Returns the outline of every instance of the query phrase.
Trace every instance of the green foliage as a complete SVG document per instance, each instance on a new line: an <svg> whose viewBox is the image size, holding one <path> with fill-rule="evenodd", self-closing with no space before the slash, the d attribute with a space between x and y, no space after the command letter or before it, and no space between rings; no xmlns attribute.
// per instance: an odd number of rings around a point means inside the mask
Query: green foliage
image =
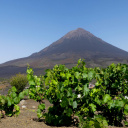
<svg viewBox="0 0 128 128"><path fill-rule="evenodd" d="M101 89L97 94L99 99L97 101L96 99L97 105L99 101L102 101L100 106L97 109L103 112L102 115L108 120L108 124L117 126L121 126L122 125L121 122L126 119L125 117L127 113L127 109L128 108L124 107L128 105L128 100L123 97L128 95L127 87L128 89L128 66L124 64L120 64L114 65L116 64L111 64L111 65L104 69L96 69L96 79L97 81L96 86L97 84L96 88L100 88ZM102 98L101 96L102 93Z"/></svg>
<svg viewBox="0 0 128 128"><path fill-rule="evenodd" d="M9 116L13 116L14 115L18 116L20 112L20 109L18 105L16 104L19 104L20 100L21 100L25 97L24 96L28 94L28 90L26 90L22 92L21 91L18 95L17 92L17 90L15 86L13 86L8 92L7 96L1 95L0 96L0 111L3 112L4 110L5 114L5 115ZM2 116L4 117L4 113Z"/></svg>
<svg viewBox="0 0 128 128"><path fill-rule="evenodd" d="M34 73L32 69L33 68L28 67L27 70L27 78L29 82L30 87L29 88L29 97L30 99L34 99L35 101L39 102L39 105L37 110L37 114L38 118L44 117L43 116L43 114L45 110L44 98L46 94L46 87L44 85L44 77L42 76L37 77L37 76L32 74Z"/></svg>
<svg viewBox="0 0 128 128"><path fill-rule="evenodd" d="M53 69L46 70L46 75L38 77L33 75L33 70L28 67L27 72L27 77L29 81L30 87L29 96L33 99L40 102L40 104L38 107L37 114L40 119L43 115L47 124L59 126L62 125L70 125L73 120L74 116L78 114L80 121L78 125L82 128L89 127L105 127L109 125L122 126L121 122L125 120L126 125L126 116L128 113L128 100L123 97L128 96L128 90L127 92L128 84L128 66L124 64L116 64L118 65L112 64L104 69L97 68L91 69L93 68L86 68L84 61L78 60L78 64L70 69L67 68L63 65L55 65ZM44 114L45 107L43 99L46 98L54 105L50 107L48 112ZM95 80L95 88L89 89L89 83L93 81L91 80ZM48 89L45 88L47 85Z"/></svg>
<svg viewBox="0 0 128 128"><path fill-rule="evenodd" d="M57 110L61 110L61 117L65 117L66 116L71 117L77 110L79 105L80 108L82 100L78 98L78 96L80 93L82 97L83 96L87 97L89 93L89 91L88 87L89 83L92 79L93 73L93 69L89 69L85 68L85 64L82 60L82 63L79 59L79 62L77 66L70 69L67 68L63 65L55 65L53 69L54 70L47 70L45 76L45 85L50 87L49 88L47 91L47 99L53 104L53 108L56 108ZM55 115L59 117L59 115L58 111L56 111ZM88 76L89 77L85 77L85 72ZM69 120L70 119L66 118L68 120L64 122L68 122ZM59 121L56 125L60 125ZM48 124L47 120L46 121ZM49 112L48 113L49 115Z"/></svg>
<svg viewBox="0 0 128 128"><path fill-rule="evenodd" d="M28 82L26 75L22 74L18 73L20 74L16 74L15 76L11 77L10 82L11 86L15 86L17 90L17 92L18 94L23 91L26 86Z"/></svg>
<svg viewBox="0 0 128 128"><path fill-rule="evenodd" d="M62 109L64 108L54 106L53 107L49 107L49 111L48 109L49 112L44 114L45 116L45 120L47 124L54 126L67 126L71 125L71 119L72 121L71 116L66 115L68 114L64 115L60 113L65 110Z"/></svg>
<svg viewBox="0 0 128 128"><path fill-rule="evenodd" d="M99 115L95 115L94 118L89 118L89 117L85 119L80 115L79 116L80 122L78 127L81 128L106 128L108 125L107 121L103 116Z"/></svg>

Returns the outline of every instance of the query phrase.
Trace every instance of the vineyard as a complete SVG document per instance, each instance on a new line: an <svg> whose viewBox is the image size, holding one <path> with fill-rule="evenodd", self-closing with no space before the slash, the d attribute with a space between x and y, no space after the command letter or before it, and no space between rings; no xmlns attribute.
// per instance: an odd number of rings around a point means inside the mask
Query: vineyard
<svg viewBox="0 0 128 128"><path fill-rule="evenodd" d="M70 69L66 68L65 65L55 65L53 69L47 69L44 75L38 76L34 75L34 72L32 68L28 67L27 72L27 77L30 86L29 89L24 90L18 94L16 88L14 87L11 88L6 96L0 94L0 104L1 118L5 118L7 116L11 117L16 115L17 117L20 113L20 109L18 105L21 100L26 96L38 102L39 103L37 111L38 120L43 119L46 124L50 126L75 126L81 128L104 128L108 126L126 127L128 124L127 120L128 110L128 65L124 64L120 64L115 65L114 63L110 65L106 68L101 68L97 67L93 68L87 68L84 61L82 59L78 60L78 64ZM45 100L47 100L53 105L49 107L47 113L45 110Z"/></svg>

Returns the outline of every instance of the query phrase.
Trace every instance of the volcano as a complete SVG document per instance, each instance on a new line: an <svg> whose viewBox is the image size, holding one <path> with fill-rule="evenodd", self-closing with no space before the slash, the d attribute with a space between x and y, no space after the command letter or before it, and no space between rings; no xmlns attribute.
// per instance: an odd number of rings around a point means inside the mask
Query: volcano
<svg viewBox="0 0 128 128"><path fill-rule="evenodd" d="M42 57L56 55L56 57L52 57L53 59L53 60L57 58L63 59L63 57L68 58L69 55L70 57L73 55L78 56L81 58L87 59L94 58L101 58L105 57L112 58L128 58L128 52L122 50L106 42L99 38L98 38L89 32L81 28L78 28L78 29L71 31L57 41L51 44L51 45L44 49L39 52L32 55L29 57Z"/></svg>
<svg viewBox="0 0 128 128"><path fill-rule="evenodd" d="M75 30L69 32L58 40L54 42L49 46L36 53L34 53L28 57L24 58L22 58L6 62L6 63L0 65L0 71L2 67L10 67L10 66L14 67L18 67L23 69L23 67L27 67L27 64L34 68L39 69L51 68L52 67L56 64L64 64L70 67L74 66L77 62L78 59L85 59L86 64L91 67L96 66L106 66L114 62L115 63L121 62L128 63L128 52L127 52L108 43L97 37L91 33L87 31L82 28L79 28Z"/></svg>

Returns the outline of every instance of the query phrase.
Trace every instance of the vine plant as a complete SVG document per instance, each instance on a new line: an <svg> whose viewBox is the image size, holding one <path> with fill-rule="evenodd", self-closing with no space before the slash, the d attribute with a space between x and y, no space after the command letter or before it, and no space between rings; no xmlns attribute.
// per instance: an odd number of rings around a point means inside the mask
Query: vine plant
<svg viewBox="0 0 128 128"><path fill-rule="evenodd" d="M128 95L128 66L124 64L116 64L118 65L112 64L104 69L97 68L91 69L93 68L86 68L84 61L78 60L78 64L70 69L67 68L63 65L55 65L53 69L46 70L46 74L43 76L39 76L33 75L33 70L28 67L27 72L27 76L29 81L30 87L29 96L33 99L40 102L37 112L38 117L40 118L44 116L46 123L57 126L62 125L70 125L72 122L72 116L77 115L80 121L78 124L79 127L104 127L109 125L122 126L127 125L126 119L126 115L128 115L128 100L124 98ZM47 113L44 113L45 107L44 99L47 98L54 106L50 107ZM89 83L93 81L91 80L95 80L95 86L93 89L89 89ZM46 87L50 87L47 90Z"/></svg>
<svg viewBox="0 0 128 128"><path fill-rule="evenodd" d="M14 116L14 115L18 116L20 112L20 109L18 105L20 101L24 98L24 96L28 94L29 90L28 89L23 91L24 92L19 92L21 93L17 94L17 89L13 86L8 92L7 96L1 95L0 96L0 105L1 117L7 118L5 117L8 116Z"/></svg>

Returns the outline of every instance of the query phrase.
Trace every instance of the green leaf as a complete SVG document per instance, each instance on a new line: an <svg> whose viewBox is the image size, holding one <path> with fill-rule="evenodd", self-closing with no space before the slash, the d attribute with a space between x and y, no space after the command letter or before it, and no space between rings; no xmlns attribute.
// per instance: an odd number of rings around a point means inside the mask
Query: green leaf
<svg viewBox="0 0 128 128"><path fill-rule="evenodd" d="M42 113L37 113L37 117L40 118L42 117Z"/></svg>
<svg viewBox="0 0 128 128"><path fill-rule="evenodd" d="M70 117L72 114L73 113L71 108L68 108L68 110L66 110L66 115Z"/></svg>
<svg viewBox="0 0 128 128"><path fill-rule="evenodd" d="M52 83L55 85L59 84L58 83L56 80L52 80Z"/></svg>
<svg viewBox="0 0 128 128"><path fill-rule="evenodd" d="M128 70L127 69L126 65L125 65L122 70L123 74L124 73Z"/></svg>
<svg viewBox="0 0 128 128"><path fill-rule="evenodd" d="M67 95L67 97L72 96L72 88L68 88Z"/></svg>
<svg viewBox="0 0 128 128"><path fill-rule="evenodd" d="M73 101L73 109L77 108L77 102L75 101Z"/></svg>
<svg viewBox="0 0 128 128"><path fill-rule="evenodd" d="M73 99L77 98L77 94L72 93L72 99Z"/></svg>
<svg viewBox="0 0 128 128"><path fill-rule="evenodd" d="M72 106L73 106L73 98L69 98L68 101L69 101L69 105Z"/></svg>
<svg viewBox="0 0 128 128"><path fill-rule="evenodd" d="M63 85L62 85L60 89L60 90L62 93L65 89Z"/></svg>
<svg viewBox="0 0 128 128"><path fill-rule="evenodd" d="M74 89L79 91L83 90L82 89L79 85Z"/></svg>
<svg viewBox="0 0 128 128"><path fill-rule="evenodd" d="M17 105L14 106L14 107L16 111L19 111L20 109L21 108Z"/></svg>
<svg viewBox="0 0 128 128"><path fill-rule="evenodd" d="M89 71L88 74L88 79L91 80L93 79L94 71Z"/></svg>
<svg viewBox="0 0 128 128"><path fill-rule="evenodd" d="M95 105L93 103L89 104L89 105L94 113L96 110L96 105Z"/></svg>
<svg viewBox="0 0 128 128"><path fill-rule="evenodd" d="M65 96L64 93L60 93L60 95L59 99L61 99Z"/></svg>
<svg viewBox="0 0 128 128"><path fill-rule="evenodd" d="M43 103L38 106L38 107L40 110L44 110L45 108L45 104Z"/></svg>
<svg viewBox="0 0 128 128"><path fill-rule="evenodd" d="M64 83L64 87L68 86L69 82L69 80L65 80Z"/></svg>
<svg viewBox="0 0 128 128"><path fill-rule="evenodd" d="M24 95L28 95L29 93L29 89L25 89L27 90L24 90L23 94L24 92Z"/></svg>
<svg viewBox="0 0 128 128"><path fill-rule="evenodd" d="M24 97L24 93L22 92L20 92L19 97L21 99L25 98Z"/></svg>
<svg viewBox="0 0 128 128"><path fill-rule="evenodd" d="M79 72L75 72L75 74L74 74L77 79L79 79L80 75L80 73Z"/></svg>
<svg viewBox="0 0 128 128"><path fill-rule="evenodd" d="M119 108L123 108L125 103L124 102L124 101L119 100L115 100L115 106Z"/></svg>
<svg viewBox="0 0 128 128"><path fill-rule="evenodd" d="M83 85L83 93L84 97L86 95L88 95L89 91L90 91L88 87L87 88L88 84L84 84L86 85Z"/></svg>
<svg viewBox="0 0 128 128"><path fill-rule="evenodd" d="M65 73L62 73L61 71L60 75L63 79L65 77Z"/></svg>
<svg viewBox="0 0 128 128"><path fill-rule="evenodd" d="M128 122L126 121L124 121L125 126L128 126Z"/></svg>
<svg viewBox="0 0 128 128"><path fill-rule="evenodd" d="M71 74L69 73L66 74L67 79L69 79L71 76Z"/></svg>
<svg viewBox="0 0 128 128"><path fill-rule="evenodd" d="M96 86L100 86L100 82L98 80L95 84Z"/></svg>
<svg viewBox="0 0 128 128"><path fill-rule="evenodd" d="M97 97L95 97L95 102L100 105L102 103L100 99Z"/></svg>
<svg viewBox="0 0 128 128"><path fill-rule="evenodd" d="M11 88L13 92L16 92L17 90L15 86L14 86Z"/></svg>
<svg viewBox="0 0 128 128"><path fill-rule="evenodd" d="M29 85L36 85L34 81L35 80L29 80Z"/></svg>
<svg viewBox="0 0 128 128"><path fill-rule="evenodd" d="M17 95L14 91L13 93L12 91L11 96L14 100L15 97L17 97Z"/></svg>
<svg viewBox="0 0 128 128"><path fill-rule="evenodd" d="M20 98L19 97L15 97L13 101L14 101L15 104L18 104L20 102Z"/></svg>
<svg viewBox="0 0 128 128"><path fill-rule="evenodd" d="M67 106L68 105L68 101L67 97L64 97L62 100L61 104L60 102L61 107L63 107L63 108Z"/></svg>
<svg viewBox="0 0 128 128"><path fill-rule="evenodd" d="M112 108L115 107L115 102L114 104L113 100L111 100L107 102L109 110L110 109Z"/></svg>
<svg viewBox="0 0 128 128"><path fill-rule="evenodd" d="M128 105L127 103L124 107L124 114L127 115L128 115Z"/></svg>
<svg viewBox="0 0 128 128"><path fill-rule="evenodd" d="M78 60L78 65L80 65L81 61L81 59Z"/></svg>
<svg viewBox="0 0 128 128"><path fill-rule="evenodd" d="M106 103L111 100L111 96L108 94L107 94L103 96L103 103Z"/></svg>
<svg viewBox="0 0 128 128"><path fill-rule="evenodd" d="M6 99L1 99L2 106L3 105L4 105L6 101L4 100Z"/></svg>
<svg viewBox="0 0 128 128"><path fill-rule="evenodd" d="M95 115L95 118L97 122L100 126L98 127L103 128L106 126L108 126L107 120L105 119L106 118L100 115ZM98 128L97 126L96 128Z"/></svg>
<svg viewBox="0 0 128 128"><path fill-rule="evenodd" d="M56 90L56 94L58 99L59 99L61 94L60 91Z"/></svg>
<svg viewBox="0 0 128 128"><path fill-rule="evenodd" d="M108 124L107 120L103 119L102 124L103 122L103 126L108 126Z"/></svg>
<svg viewBox="0 0 128 128"><path fill-rule="evenodd" d="M41 113L41 109L38 108L37 111L37 113Z"/></svg>
<svg viewBox="0 0 128 128"><path fill-rule="evenodd" d="M95 120L93 125L95 125L91 128L102 128L100 125L100 123L96 121ZM90 127L91 127L91 126L90 125Z"/></svg>
<svg viewBox="0 0 128 128"><path fill-rule="evenodd" d="M26 72L29 74L31 74L32 73L33 75L33 69L28 67Z"/></svg>
<svg viewBox="0 0 128 128"><path fill-rule="evenodd" d="M83 79L84 77L85 79L89 76L88 75L87 73L83 73L82 77L83 75Z"/></svg>
<svg viewBox="0 0 128 128"><path fill-rule="evenodd" d="M7 105L10 107L12 104L11 100L8 96L7 101Z"/></svg>
<svg viewBox="0 0 128 128"><path fill-rule="evenodd" d="M106 80L105 81L105 85L108 85L109 82Z"/></svg>

